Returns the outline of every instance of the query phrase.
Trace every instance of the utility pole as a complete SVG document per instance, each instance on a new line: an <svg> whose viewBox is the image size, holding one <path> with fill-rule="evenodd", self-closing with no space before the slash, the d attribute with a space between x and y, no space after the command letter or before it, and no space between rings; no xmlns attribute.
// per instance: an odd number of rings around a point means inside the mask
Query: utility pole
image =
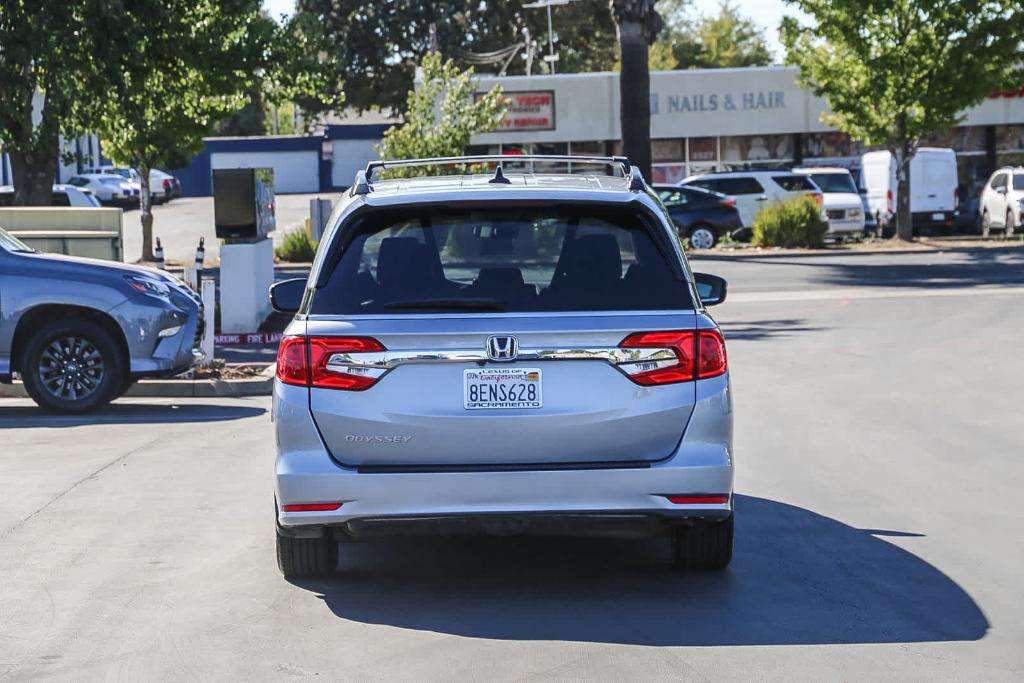
<svg viewBox="0 0 1024 683"><path fill-rule="evenodd" d="M537 0L523 5L523 9L546 8L547 16L548 32L549 54L544 57L544 61L549 63L552 75L556 73L556 64L558 60L558 55L554 52L553 34L552 7L566 5L576 0Z"/></svg>

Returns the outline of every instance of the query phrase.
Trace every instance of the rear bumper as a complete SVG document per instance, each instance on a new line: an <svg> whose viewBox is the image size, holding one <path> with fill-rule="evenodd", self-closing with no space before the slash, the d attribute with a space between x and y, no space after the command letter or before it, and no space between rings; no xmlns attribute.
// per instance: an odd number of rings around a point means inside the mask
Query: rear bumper
<svg viewBox="0 0 1024 683"><path fill-rule="evenodd" d="M275 383L273 415L277 437L276 484L278 523L284 533L318 536L327 527L340 527L353 536L437 531L452 533L468 530L514 533L594 533L624 527L652 530L699 519L719 519L731 515L734 468L732 448L732 415L728 375L698 382L697 400L689 425L675 452L664 461L628 467L478 471L382 472L367 473L338 465L327 451L310 416L306 389ZM673 504L668 495L728 495L728 503ZM290 504L339 502L341 508L326 512L283 512L281 506Z"/></svg>

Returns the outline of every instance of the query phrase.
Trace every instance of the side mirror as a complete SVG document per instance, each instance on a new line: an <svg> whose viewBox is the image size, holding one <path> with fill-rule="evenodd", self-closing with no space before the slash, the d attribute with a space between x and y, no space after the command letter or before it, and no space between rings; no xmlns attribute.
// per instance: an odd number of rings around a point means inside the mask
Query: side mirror
<svg viewBox="0 0 1024 683"><path fill-rule="evenodd" d="M307 282L304 278L279 281L271 286L269 292L270 301L273 309L278 313L294 314L299 310L304 296Z"/></svg>
<svg viewBox="0 0 1024 683"><path fill-rule="evenodd" d="M720 277L714 275L702 273L694 273L695 282L698 294L702 302L706 306L712 306L720 304L725 301L727 293L727 281Z"/></svg>

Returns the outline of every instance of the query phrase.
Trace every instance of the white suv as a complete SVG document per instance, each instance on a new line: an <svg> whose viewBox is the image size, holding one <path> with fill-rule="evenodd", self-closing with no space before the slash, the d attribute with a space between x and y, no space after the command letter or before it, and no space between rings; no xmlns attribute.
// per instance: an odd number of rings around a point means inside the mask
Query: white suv
<svg viewBox="0 0 1024 683"><path fill-rule="evenodd" d="M1021 227L1024 220L1024 167L1004 167L995 172L983 189L979 205L979 222L982 234L987 236L992 228L1003 229L1006 235L1012 235L1015 229Z"/></svg>
<svg viewBox="0 0 1024 683"><path fill-rule="evenodd" d="M821 191L807 176L780 169L774 170L753 170L722 172L697 175L686 178L679 184L694 186L724 194L734 198L744 228L750 228L760 210L769 204L781 201L800 194L806 194L815 197L820 205L824 200Z"/></svg>

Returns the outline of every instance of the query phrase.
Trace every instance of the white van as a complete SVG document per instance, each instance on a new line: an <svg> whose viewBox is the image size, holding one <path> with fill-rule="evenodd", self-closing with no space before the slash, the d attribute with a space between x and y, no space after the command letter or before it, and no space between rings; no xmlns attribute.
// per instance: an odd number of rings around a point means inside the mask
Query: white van
<svg viewBox="0 0 1024 683"><path fill-rule="evenodd" d="M955 151L948 148L924 148L919 149L911 161L910 174L910 205L915 231L919 229L939 229L951 232L959 207L959 186ZM895 228L895 215L898 197L895 159L888 150L865 153L861 160L862 167L861 182L867 193L868 202L881 230L890 234Z"/></svg>

